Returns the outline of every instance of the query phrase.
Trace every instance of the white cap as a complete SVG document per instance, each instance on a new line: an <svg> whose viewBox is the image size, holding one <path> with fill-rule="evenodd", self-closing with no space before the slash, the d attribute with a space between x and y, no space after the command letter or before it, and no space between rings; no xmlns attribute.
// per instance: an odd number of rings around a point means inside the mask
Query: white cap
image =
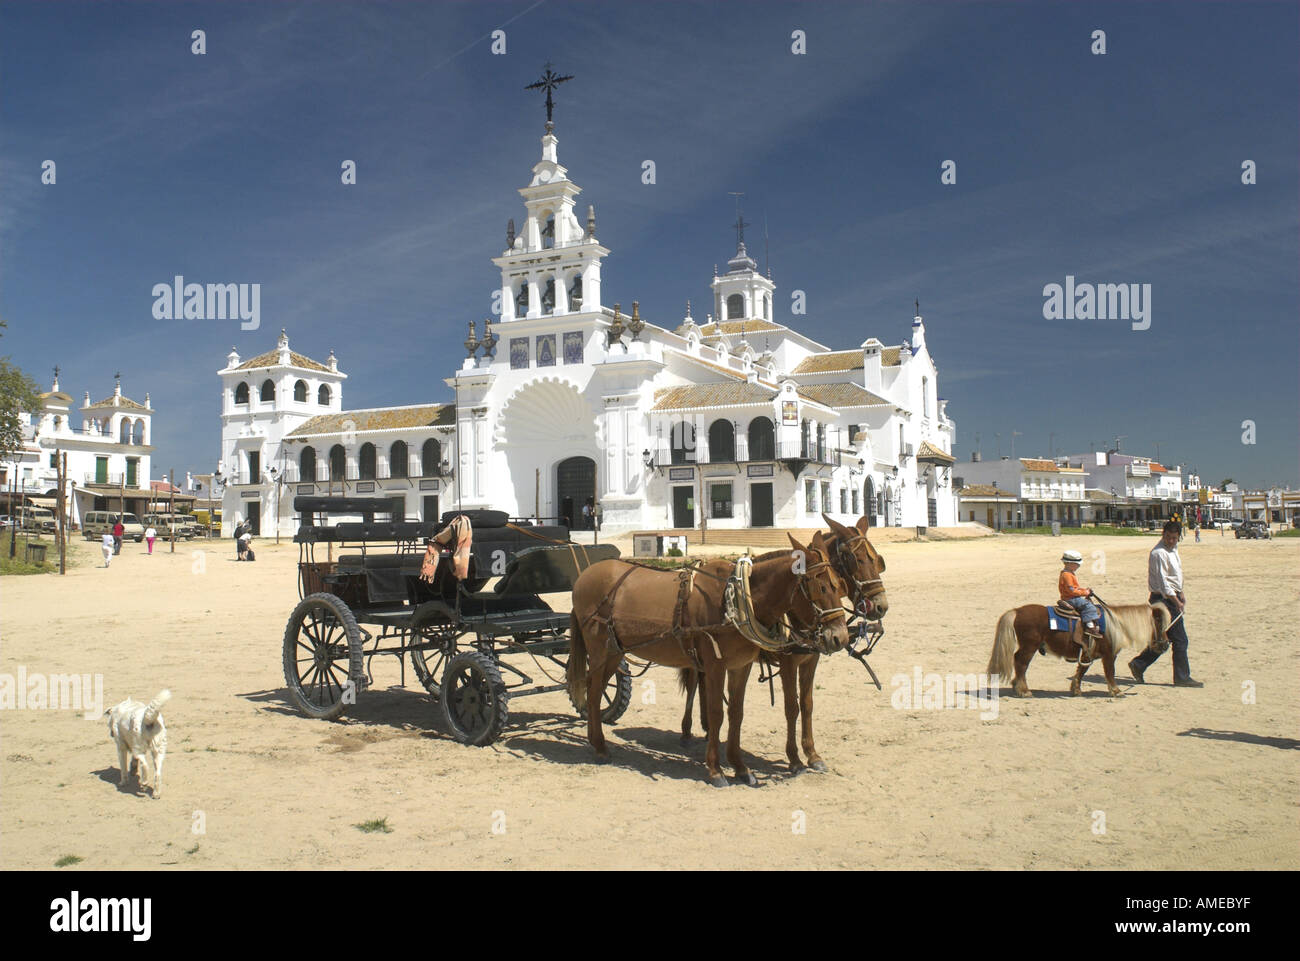
<svg viewBox="0 0 1300 961"><path fill-rule="evenodd" d="M1083 558L1080 552L1073 550L1068 550L1063 553L1061 560L1067 563L1082 563Z"/></svg>

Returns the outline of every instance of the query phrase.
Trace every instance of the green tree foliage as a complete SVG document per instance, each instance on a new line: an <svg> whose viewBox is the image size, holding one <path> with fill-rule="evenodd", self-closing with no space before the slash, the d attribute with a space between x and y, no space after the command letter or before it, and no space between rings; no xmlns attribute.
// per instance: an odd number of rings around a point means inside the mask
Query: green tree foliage
<svg viewBox="0 0 1300 961"><path fill-rule="evenodd" d="M7 457L21 449L23 444L21 413L34 411L39 404L37 384L6 357L0 357L0 456ZM0 319L0 329L8 325Z"/></svg>

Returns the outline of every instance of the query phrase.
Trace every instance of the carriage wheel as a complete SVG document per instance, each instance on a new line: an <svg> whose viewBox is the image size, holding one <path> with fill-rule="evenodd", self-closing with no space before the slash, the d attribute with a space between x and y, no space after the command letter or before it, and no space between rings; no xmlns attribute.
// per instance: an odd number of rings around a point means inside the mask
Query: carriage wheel
<svg viewBox="0 0 1300 961"><path fill-rule="evenodd" d="M613 724L622 716L630 705L632 694L632 679L627 672L628 666L624 659L606 685L601 697L601 721L606 724ZM579 710L570 692L570 700L580 717L586 718L586 712Z"/></svg>
<svg viewBox="0 0 1300 961"><path fill-rule="evenodd" d="M356 689L351 680L362 675L362 646L358 625L350 609L339 597L327 593L311 594L299 602L289 620L284 634L283 663L286 682L291 699L303 714L319 719L332 720L342 715L350 702L354 704Z"/></svg>
<svg viewBox="0 0 1300 961"><path fill-rule="evenodd" d="M455 652L455 639L439 628L446 624L426 617L420 620L413 618L410 627L409 643L426 643L441 640L445 643L443 647L409 651L413 668L418 679L431 696L437 701L441 696L441 686L439 681L449 660Z"/></svg>
<svg viewBox="0 0 1300 961"><path fill-rule="evenodd" d="M444 719L455 738L468 745L482 746L492 743L500 734L505 724L508 712L508 693L497 666L489 656L477 650L461 651L451 658L443 675L440 703Z"/></svg>

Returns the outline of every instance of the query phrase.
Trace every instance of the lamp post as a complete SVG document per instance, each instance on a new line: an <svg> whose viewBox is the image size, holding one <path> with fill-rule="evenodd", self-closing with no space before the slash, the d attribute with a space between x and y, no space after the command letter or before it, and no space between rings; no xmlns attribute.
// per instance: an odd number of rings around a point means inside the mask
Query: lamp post
<svg viewBox="0 0 1300 961"><path fill-rule="evenodd" d="M997 482L995 479L992 483L995 493L995 508L997 527L998 532L1001 532L1002 527L1001 523L1000 504L1000 491L999 491Z"/></svg>
<svg viewBox="0 0 1300 961"><path fill-rule="evenodd" d="M1112 509L1111 518L1113 527L1117 526L1116 509L1116 491L1114 486L1110 486L1110 492L1112 496Z"/></svg>

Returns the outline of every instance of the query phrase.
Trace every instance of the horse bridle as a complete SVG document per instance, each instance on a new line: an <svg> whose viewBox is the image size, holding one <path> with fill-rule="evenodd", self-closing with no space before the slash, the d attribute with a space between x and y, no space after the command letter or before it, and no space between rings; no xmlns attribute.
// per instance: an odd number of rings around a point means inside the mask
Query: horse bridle
<svg viewBox="0 0 1300 961"><path fill-rule="evenodd" d="M836 553L841 559L847 554L852 563L845 561L846 570L839 570L840 575L847 577L854 585L855 593L853 598L855 610L865 602L868 607L868 613L873 606L870 599L884 593L883 579L879 577L864 579L856 577L860 560L853 545L863 542L869 548L869 541L865 534L858 533L847 541L837 540ZM868 551L867 559L875 569L876 564ZM870 589L871 585L876 585L874 590Z"/></svg>
<svg viewBox="0 0 1300 961"><path fill-rule="evenodd" d="M797 584L797 589L802 592L814 612L816 619L816 626L820 627L836 617L844 615L844 607L837 605L832 608L821 608L814 599L808 586L808 577L823 568L829 568L837 574L827 555L827 559L808 566L799 576ZM821 556L821 552L809 546L805 551L810 554L815 553Z"/></svg>

